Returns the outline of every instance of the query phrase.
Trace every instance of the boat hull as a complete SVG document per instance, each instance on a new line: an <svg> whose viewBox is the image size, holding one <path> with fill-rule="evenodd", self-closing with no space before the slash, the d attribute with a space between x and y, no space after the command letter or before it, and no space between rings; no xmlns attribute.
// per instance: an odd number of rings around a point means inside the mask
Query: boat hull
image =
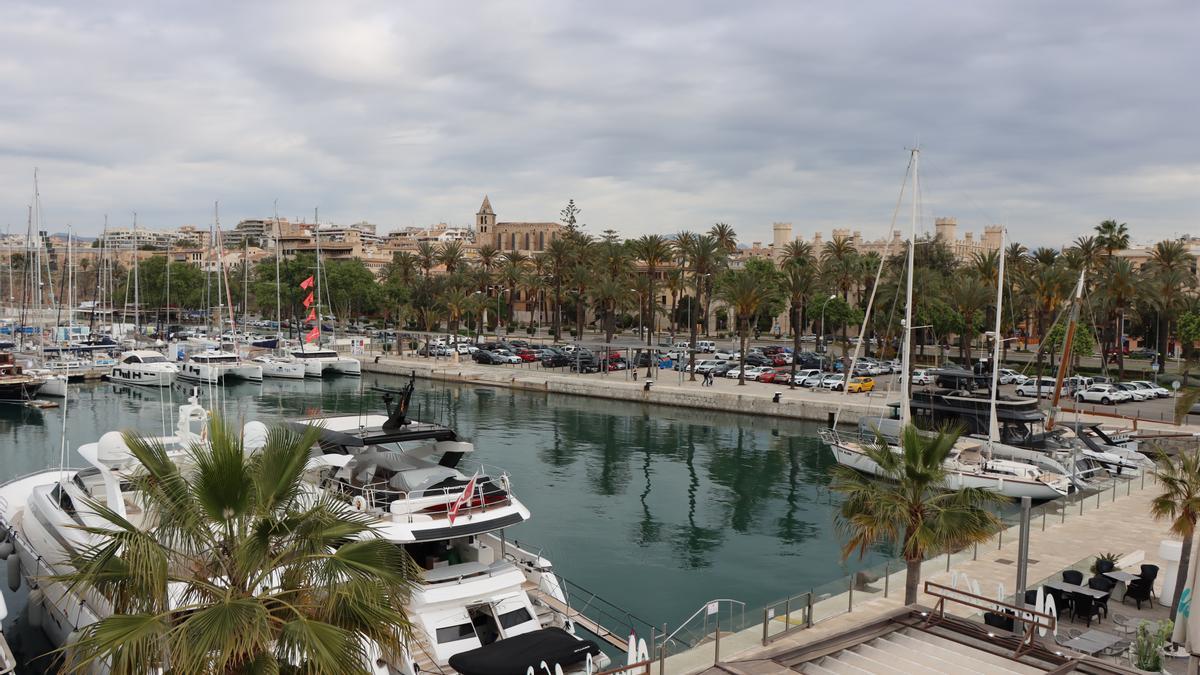
<svg viewBox="0 0 1200 675"><path fill-rule="evenodd" d="M116 383L130 385L161 387L171 386L178 376L178 372L174 370L150 370L125 364L113 366L109 374L109 381Z"/></svg>

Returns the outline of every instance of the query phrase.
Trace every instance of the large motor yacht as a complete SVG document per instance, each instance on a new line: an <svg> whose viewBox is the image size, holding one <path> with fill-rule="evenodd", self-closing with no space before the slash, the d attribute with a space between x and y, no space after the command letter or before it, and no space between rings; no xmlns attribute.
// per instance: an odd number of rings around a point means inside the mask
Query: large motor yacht
<svg viewBox="0 0 1200 675"><path fill-rule="evenodd" d="M152 350L136 350L122 353L117 363L110 369L109 380L116 383L158 387L169 386L174 383L179 373L179 368L162 354Z"/></svg>
<svg viewBox="0 0 1200 675"><path fill-rule="evenodd" d="M413 593L409 614L420 635L410 648L420 672L442 672L444 665L467 675L502 671L486 669L517 658L525 660L511 663L517 673L544 660L567 668L578 667L590 657L596 665L608 662L594 642L580 638L568 613L567 598L549 560L508 541L503 529L529 519L530 511L514 496L509 474L470 461L474 446L445 426L405 419L411 384L398 405L386 415L374 414L313 418L292 422L299 427L321 425L320 455L309 461L310 479L322 489L341 496L355 509L378 517L377 533L405 548L423 571L423 580Z"/></svg>
<svg viewBox="0 0 1200 675"><path fill-rule="evenodd" d="M192 354L180 365L179 378L199 382L205 384L226 384L236 381L262 382L263 376L262 365L243 360L237 354L221 351L211 350Z"/></svg>
<svg viewBox="0 0 1200 675"><path fill-rule="evenodd" d="M344 375L357 376L361 375L361 364L357 359L340 356L336 350L303 345L291 351L291 355L305 364L306 377L323 377L331 375Z"/></svg>

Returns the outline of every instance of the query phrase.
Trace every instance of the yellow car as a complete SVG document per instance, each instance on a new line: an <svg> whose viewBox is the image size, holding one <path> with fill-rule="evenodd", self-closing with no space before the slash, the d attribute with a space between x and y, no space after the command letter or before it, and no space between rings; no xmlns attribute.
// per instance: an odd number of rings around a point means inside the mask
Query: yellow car
<svg viewBox="0 0 1200 675"><path fill-rule="evenodd" d="M875 386L874 378L866 377L853 377L846 386L848 393L869 392L873 390Z"/></svg>

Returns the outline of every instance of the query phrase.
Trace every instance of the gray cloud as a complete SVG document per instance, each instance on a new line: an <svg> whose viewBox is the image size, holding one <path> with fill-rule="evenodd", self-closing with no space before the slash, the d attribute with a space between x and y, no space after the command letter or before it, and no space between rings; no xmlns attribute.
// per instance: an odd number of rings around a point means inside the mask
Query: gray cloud
<svg viewBox="0 0 1200 675"><path fill-rule="evenodd" d="M1192 75L1200 61L1190 33L1200 24L1200 6L1186 1L1121 2L721 3L714 2L278 3L37 3L18 0L0 5L0 222L22 230L35 166L39 167L47 225L96 233L104 215L124 224L137 209L144 224L163 227L210 221L213 200L221 200L223 222L267 214L275 197L283 215L302 216L320 204L322 216L344 222L364 218L385 226L468 221L486 191L503 219L552 219L569 196L580 202L588 225L632 234L733 223L746 241L769 239L771 221L793 221L798 234L851 225L869 236L885 232L910 145L918 138L924 148L926 215L955 215L968 230L1003 220L1016 237L1033 244L1063 244L1109 216L1131 223L1136 239L1149 240L1197 230L1200 145L1191 120L1200 103Z"/></svg>

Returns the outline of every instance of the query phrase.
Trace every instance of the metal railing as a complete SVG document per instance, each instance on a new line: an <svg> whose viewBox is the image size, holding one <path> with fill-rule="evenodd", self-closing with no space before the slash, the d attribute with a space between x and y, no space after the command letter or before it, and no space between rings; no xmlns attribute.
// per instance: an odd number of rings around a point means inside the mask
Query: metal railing
<svg viewBox="0 0 1200 675"><path fill-rule="evenodd" d="M773 603L769 603L763 608L762 643L765 646L778 639L794 632L812 627L814 622L813 613L813 595L808 591ZM777 632L772 632L771 628L776 625L780 627ZM792 615L796 615L795 621Z"/></svg>
<svg viewBox="0 0 1200 675"><path fill-rule="evenodd" d="M566 605L574 611L584 615L609 632L616 635L652 635L656 631L662 631L661 627L657 626L559 574L554 574L566 599Z"/></svg>
<svg viewBox="0 0 1200 675"><path fill-rule="evenodd" d="M745 603L731 599L721 598L711 600L705 603L670 633L663 636L656 648L665 651L674 651L673 646L680 646L686 648L694 648L708 641L710 634L714 643L714 652L719 656L721 632L731 633L743 630L747 627L746 620ZM724 607L726 618L722 624L722 607Z"/></svg>
<svg viewBox="0 0 1200 675"><path fill-rule="evenodd" d="M461 497L466 486L408 491L391 488L385 483L372 483L356 484L351 481L327 475L321 482L321 487L346 498L356 505L367 511L389 515L393 519L406 517L409 523L413 522L416 514L435 519L449 518L449 506ZM512 504L511 484L507 474L496 476L478 476L472 496L457 509L456 514L462 515L484 511ZM496 492L485 492L484 487L489 484L497 485L505 493L502 498L489 500ZM360 497L365 501L365 505L354 500ZM445 511L437 511L438 507L446 507Z"/></svg>

